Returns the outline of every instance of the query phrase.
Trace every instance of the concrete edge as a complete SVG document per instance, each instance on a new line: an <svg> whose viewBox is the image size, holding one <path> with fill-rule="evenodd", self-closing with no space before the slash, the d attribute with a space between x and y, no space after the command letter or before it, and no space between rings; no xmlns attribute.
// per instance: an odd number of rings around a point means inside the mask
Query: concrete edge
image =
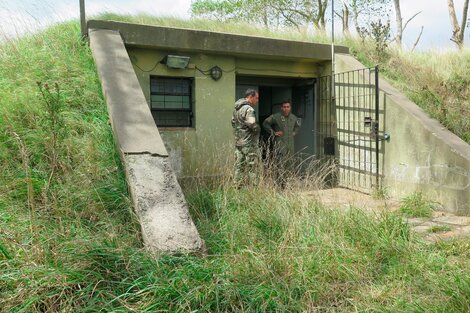
<svg viewBox="0 0 470 313"><path fill-rule="evenodd" d="M306 59L313 59L321 61L331 60L331 45L302 41L236 34L192 29L186 28L168 27L112 21L98 20L89 20L87 23L89 29L105 29L119 31L122 35L126 45L132 45L144 47L156 47L170 49L198 51L208 53L229 53L237 55L279 58ZM335 45L335 50L339 53L349 53L349 48L345 46Z"/></svg>

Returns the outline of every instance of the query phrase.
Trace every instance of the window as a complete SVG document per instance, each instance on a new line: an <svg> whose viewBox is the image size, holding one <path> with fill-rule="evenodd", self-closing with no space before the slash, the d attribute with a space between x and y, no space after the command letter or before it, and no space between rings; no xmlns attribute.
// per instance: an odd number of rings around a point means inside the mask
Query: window
<svg viewBox="0 0 470 313"><path fill-rule="evenodd" d="M150 78L150 102L152 114L158 127L193 127L192 83L192 79L188 78L175 78L152 76Z"/></svg>

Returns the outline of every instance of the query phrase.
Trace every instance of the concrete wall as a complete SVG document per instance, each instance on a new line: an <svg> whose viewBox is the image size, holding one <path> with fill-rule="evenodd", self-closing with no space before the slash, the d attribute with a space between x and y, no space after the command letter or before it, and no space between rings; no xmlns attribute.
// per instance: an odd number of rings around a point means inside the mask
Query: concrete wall
<svg viewBox="0 0 470 313"><path fill-rule="evenodd" d="M233 136L230 121L236 96L236 75L247 76L292 77L316 77L319 69L313 62L266 60L186 52L180 53L191 57L189 69L170 69L161 64L154 67L163 57L176 52L156 49L147 49L136 47L127 47L128 52L144 94L148 102L150 98L150 76L154 75L174 77L190 77L194 79L194 128L158 128L164 141L169 154L172 165L179 177L206 176L217 176L231 173L233 158ZM221 79L216 81L197 70L196 66L203 70L207 70L216 65L225 71Z"/></svg>
<svg viewBox="0 0 470 313"><path fill-rule="evenodd" d="M470 215L470 146L446 129L436 120L432 119L415 104L384 80L380 78L380 100L385 110L382 128L391 134L391 140L383 142L383 185L391 196L400 198L410 194L415 191L421 191L426 198L439 202L444 206L445 210L460 214ZM343 72L365 67L350 55L337 55L336 72Z"/></svg>

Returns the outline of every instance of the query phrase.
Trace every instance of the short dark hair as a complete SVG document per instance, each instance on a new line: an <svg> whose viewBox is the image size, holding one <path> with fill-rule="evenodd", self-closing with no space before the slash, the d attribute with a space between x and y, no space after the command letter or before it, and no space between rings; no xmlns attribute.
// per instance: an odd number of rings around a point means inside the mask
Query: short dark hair
<svg viewBox="0 0 470 313"><path fill-rule="evenodd" d="M288 104L292 107L292 102L289 100L285 100L281 102L281 106L287 103Z"/></svg>
<svg viewBox="0 0 470 313"><path fill-rule="evenodd" d="M245 94L245 98L252 96L256 96L254 95L259 94L257 93L259 92L254 89L249 88L249 89L246 90Z"/></svg>

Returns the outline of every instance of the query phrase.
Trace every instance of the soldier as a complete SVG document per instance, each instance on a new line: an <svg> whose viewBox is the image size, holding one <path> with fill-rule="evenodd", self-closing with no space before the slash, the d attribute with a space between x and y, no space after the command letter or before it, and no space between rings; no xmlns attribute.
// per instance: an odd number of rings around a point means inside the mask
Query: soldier
<svg viewBox="0 0 470 313"><path fill-rule="evenodd" d="M257 173L257 168L259 157L259 147L258 145L260 129L256 121L254 106L258 103L259 95L257 91L253 89L248 89L245 94L245 98L242 98L235 102L235 107L231 122L234 129L235 141L235 162L234 183L237 188L239 188L243 185L252 184L256 181Z"/></svg>
<svg viewBox="0 0 470 313"><path fill-rule="evenodd" d="M293 162L292 158L295 152L294 147L294 138L298 131L300 125L297 117L291 113L292 107L291 102L286 100L281 103L281 112L272 115L265 119L263 123L263 127L266 131L274 140L274 146L273 150L274 164L276 168L276 178L283 188L285 185L285 172L292 166L288 166L287 162Z"/></svg>

